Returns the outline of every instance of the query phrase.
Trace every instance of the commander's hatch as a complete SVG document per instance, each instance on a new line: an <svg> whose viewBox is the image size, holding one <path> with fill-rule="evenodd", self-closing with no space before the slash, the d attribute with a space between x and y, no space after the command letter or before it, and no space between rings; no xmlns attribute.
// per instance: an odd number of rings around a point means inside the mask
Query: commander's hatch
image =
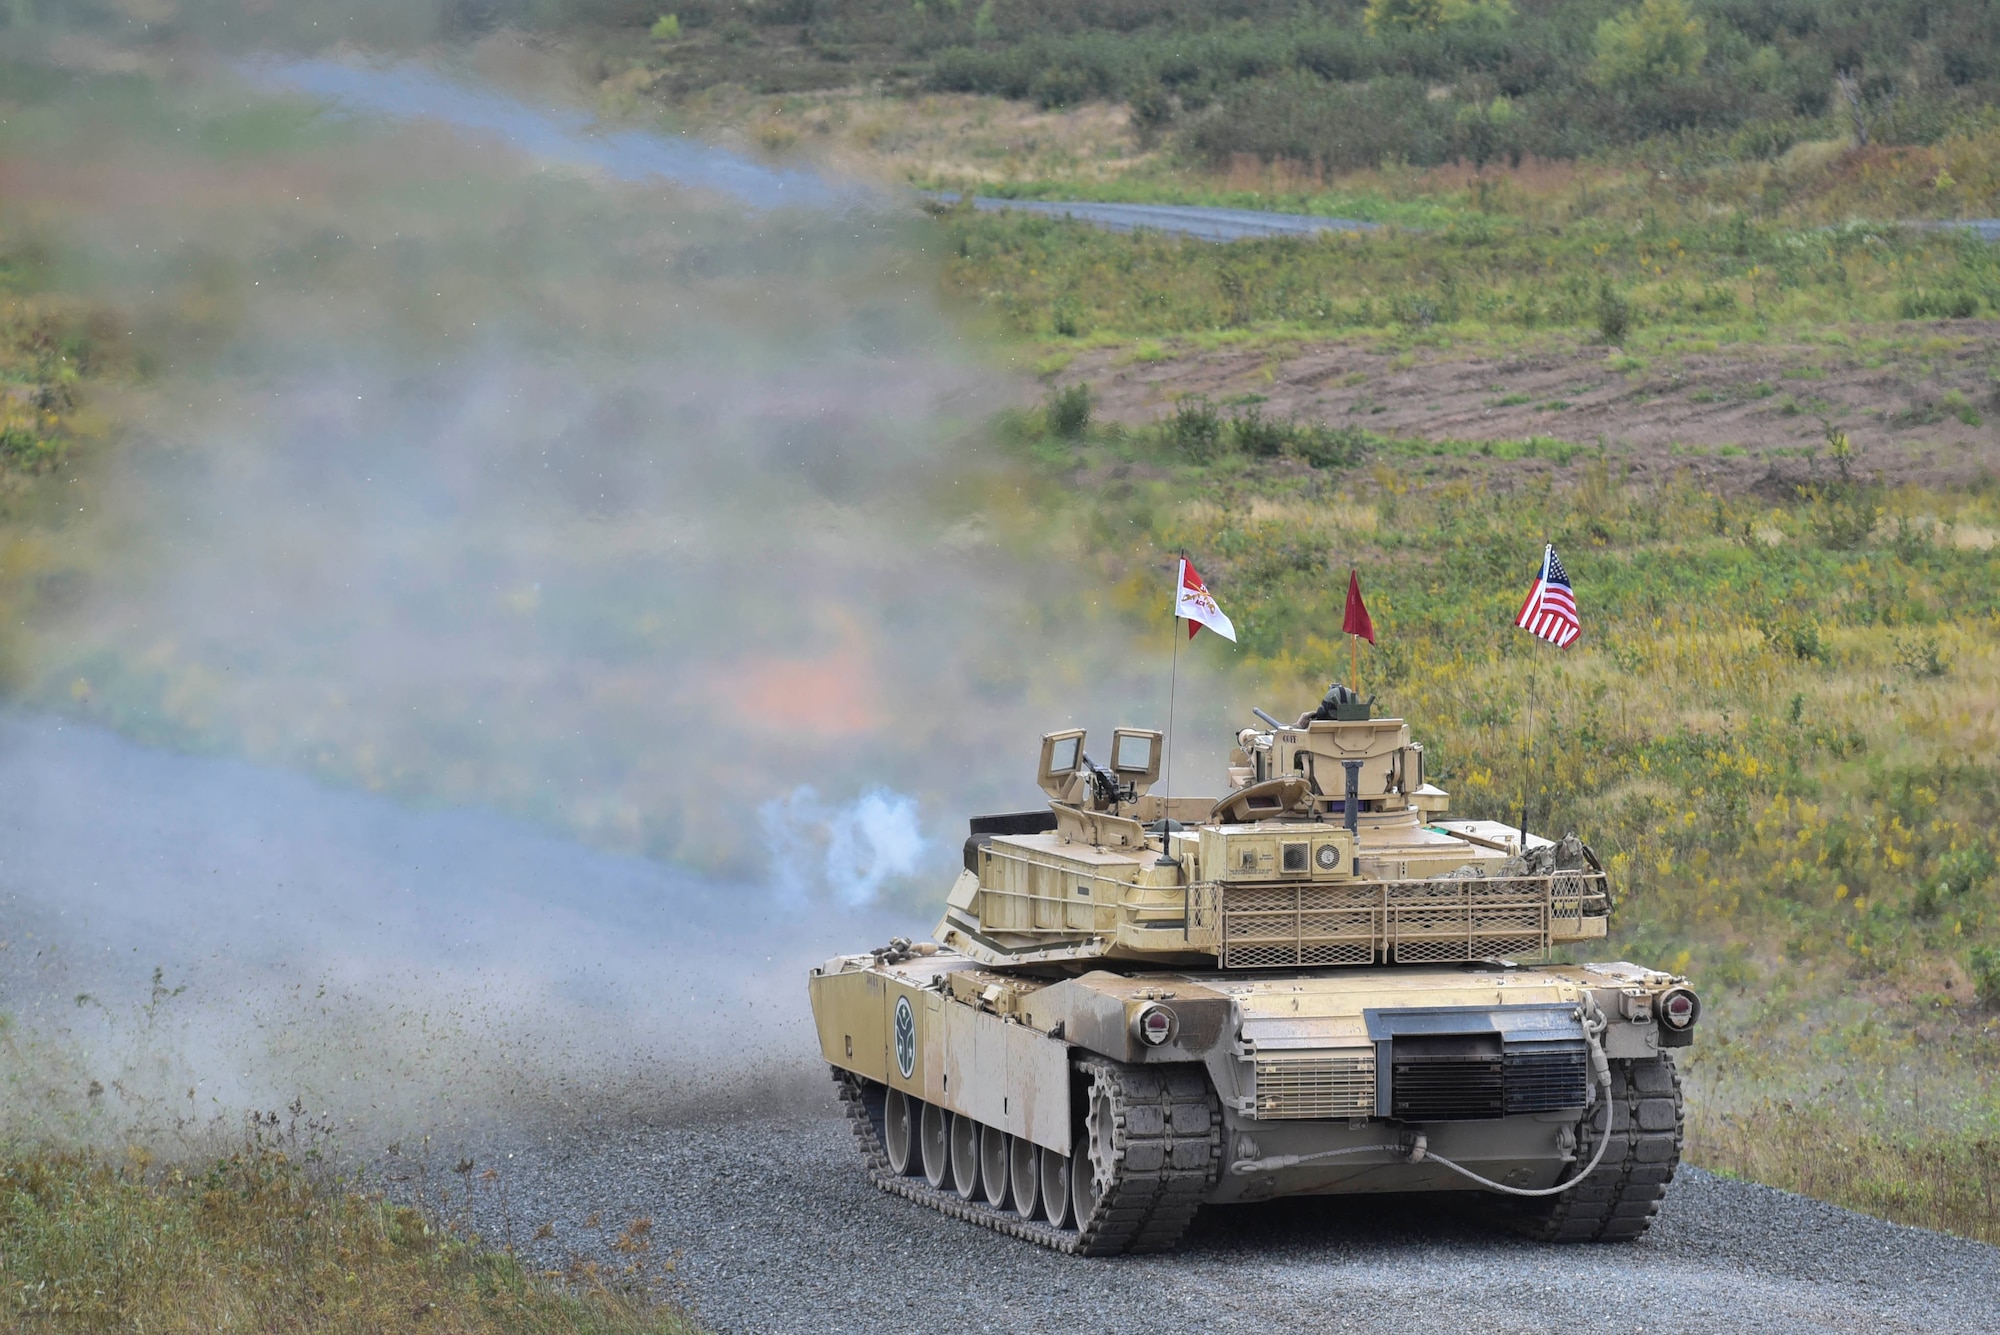
<svg viewBox="0 0 2000 1335"><path fill-rule="evenodd" d="M1044 734L1038 776L1039 787L1054 801L1067 801L1082 762L1082 750L1087 731L1081 729L1071 729Z"/></svg>
<svg viewBox="0 0 2000 1335"><path fill-rule="evenodd" d="M1120 781L1130 786L1137 795L1143 795L1161 773L1163 734L1156 730L1122 728L1114 729L1110 767Z"/></svg>

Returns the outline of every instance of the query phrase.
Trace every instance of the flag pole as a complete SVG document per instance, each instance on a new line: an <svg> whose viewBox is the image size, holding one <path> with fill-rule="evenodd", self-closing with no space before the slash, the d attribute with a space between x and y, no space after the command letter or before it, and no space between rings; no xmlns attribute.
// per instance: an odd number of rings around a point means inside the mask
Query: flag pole
<svg viewBox="0 0 2000 1335"><path fill-rule="evenodd" d="M1361 695L1358 669L1358 647L1360 636L1350 634L1351 662L1350 682L1357 700Z"/></svg>
<svg viewBox="0 0 2000 1335"><path fill-rule="evenodd" d="M1526 829L1533 767L1534 704L1535 678L1532 667L1528 675L1527 706L1527 727L1524 741L1526 754L1524 762L1521 814L1519 827L1520 839L1519 854L1526 854L1528 833Z"/></svg>
<svg viewBox="0 0 2000 1335"><path fill-rule="evenodd" d="M1531 664L1527 682L1526 730L1524 741L1523 791L1519 829L1520 837L1519 853L1525 855L1528 849L1528 836L1527 825L1534 757L1534 698L1536 678ZM1553 544L1545 541L1544 561L1538 576L1538 582L1545 583L1548 576Z"/></svg>
<svg viewBox="0 0 2000 1335"><path fill-rule="evenodd" d="M1155 865L1181 865L1171 852L1171 786L1172 740L1177 689L1177 662L1181 620L1178 614L1180 591L1185 575L1186 557L1178 560L1175 589L1175 614L1170 618L1172 645L1171 649L1169 718L1162 761L1164 771L1161 857ZM1187 914L1184 909L1183 922L1185 935L1187 928Z"/></svg>

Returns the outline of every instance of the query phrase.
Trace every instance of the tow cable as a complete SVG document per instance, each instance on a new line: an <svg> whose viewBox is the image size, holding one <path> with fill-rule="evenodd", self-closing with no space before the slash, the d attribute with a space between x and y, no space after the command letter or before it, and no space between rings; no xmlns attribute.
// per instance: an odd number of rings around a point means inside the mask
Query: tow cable
<svg viewBox="0 0 2000 1335"><path fill-rule="evenodd" d="M1427 1137L1420 1132L1408 1140L1392 1144L1356 1146L1305 1154L1236 1161L1231 1171L1242 1176L1275 1171L1340 1156L1373 1152L1396 1153L1412 1164L1428 1161L1437 1163L1487 1189L1512 1196L1545 1197L1560 1194L1577 1186L1599 1166L1610 1142L1613 1123L1610 1068L1600 1040L1609 1023L1587 992L1580 1007L1593 1076L1603 1092L1604 1124L1596 1149L1587 1165L1572 1178L1553 1187L1534 1189L1513 1187L1488 1179L1445 1157L1428 1150Z"/></svg>

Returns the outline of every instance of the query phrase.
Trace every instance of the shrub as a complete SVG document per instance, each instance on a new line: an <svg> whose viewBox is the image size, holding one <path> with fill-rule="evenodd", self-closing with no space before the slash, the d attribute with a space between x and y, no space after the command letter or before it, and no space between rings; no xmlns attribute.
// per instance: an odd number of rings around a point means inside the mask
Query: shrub
<svg viewBox="0 0 2000 1335"><path fill-rule="evenodd" d="M1918 917L1934 917L1945 900L1962 898L1984 886L1992 877L1996 869L1996 858L1985 847L1973 847L1948 854L1940 861L1937 872L1921 881L1914 895L1912 909Z"/></svg>
<svg viewBox="0 0 2000 1335"><path fill-rule="evenodd" d="M1173 414L1163 423L1162 434L1168 444L1192 460L1205 461L1213 458L1219 450L1222 432L1221 420L1205 395L1190 395L1179 400Z"/></svg>
<svg viewBox="0 0 2000 1335"><path fill-rule="evenodd" d="M680 36L681 26L678 15L670 14L659 17L650 28L650 35L655 41L666 42L674 41Z"/></svg>
<svg viewBox="0 0 2000 1335"><path fill-rule="evenodd" d="M1357 427L1332 428L1322 422L1294 429L1293 450L1302 459L1316 468L1347 468L1360 463L1368 454L1371 442L1367 433Z"/></svg>
<svg viewBox="0 0 2000 1335"><path fill-rule="evenodd" d="M1386 158L1398 158L1420 166L1440 163L1452 156L1452 113L1447 102L1428 100L1424 84L1408 76L1381 78L1358 84L1328 84L1308 75L1297 74L1243 85L1183 133L1185 148L1219 166L1239 154L1296 161L1334 172L1376 167Z"/></svg>
<svg viewBox="0 0 2000 1335"><path fill-rule="evenodd" d="M1934 679L1948 675L1950 668L1950 659L1942 653L1935 636L1926 636L1905 641L1899 638L1895 641L1897 664L1918 679Z"/></svg>
<svg viewBox="0 0 2000 1335"><path fill-rule="evenodd" d="M1609 344L1621 344L1629 332L1631 321L1631 309L1628 299L1606 280L1600 284L1597 305L1597 324L1604 341Z"/></svg>
<svg viewBox="0 0 2000 1335"><path fill-rule="evenodd" d="M1252 406L1230 421L1228 428L1230 443L1236 451L1253 457L1266 458L1275 457L1282 453L1292 434L1291 429L1285 424L1265 419L1260 408Z"/></svg>
<svg viewBox="0 0 2000 1335"><path fill-rule="evenodd" d="M1899 301L1899 311L1902 319L1969 319L1977 316L1981 304L1978 295L1969 291L1945 292L1919 290L1902 294Z"/></svg>
<svg viewBox="0 0 2000 1335"><path fill-rule="evenodd" d="M1975 947L1970 954L1969 963L1976 994L1981 1003L1989 1007L2000 1007L2000 949L1989 947Z"/></svg>
<svg viewBox="0 0 2000 1335"><path fill-rule="evenodd" d="M1394 29L1425 31L1434 31L1443 25L1444 0L1369 0L1364 13L1364 27L1371 36L1377 36Z"/></svg>
<svg viewBox="0 0 2000 1335"><path fill-rule="evenodd" d="M66 444L58 439L50 439L25 426L6 424L0 426L0 468L30 473L45 473L61 462L66 451Z"/></svg>
<svg viewBox="0 0 2000 1335"><path fill-rule="evenodd" d="M1089 386L1083 382L1068 387L1055 389L1050 395L1046 407L1046 421L1049 432L1056 437L1067 440L1076 440L1086 435L1090 427L1092 412L1092 400Z"/></svg>
<svg viewBox="0 0 2000 1335"><path fill-rule="evenodd" d="M1397 32L1426 33L1457 25L1500 25L1513 15L1511 0L1369 0L1364 13L1364 28L1370 36L1381 36Z"/></svg>
<svg viewBox="0 0 2000 1335"><path fill-rule="evenodd" d="M1592 78L1605 87L1635 90L1694 75L1708 54L1704 25L1683 0L1644 0L1637 8L1601 21L1596 32Z"/></svg>
<svg viewBox="0 0 2000 1335"><path fill-rule="evenodd" d="M1809 618L1786 618L1766 621L1758 627L1768 646L1775 652L1799 661L1826 662L1829 655L1817 621Z"/></svg>

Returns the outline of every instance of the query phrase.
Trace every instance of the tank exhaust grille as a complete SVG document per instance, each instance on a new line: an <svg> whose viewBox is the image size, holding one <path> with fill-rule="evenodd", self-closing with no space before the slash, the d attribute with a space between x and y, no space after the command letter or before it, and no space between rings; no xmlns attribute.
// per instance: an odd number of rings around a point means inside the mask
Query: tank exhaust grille
<svg viewBox="0 0 2000 1335"><path fill-rule="evenodd" d="M1501 1038L1495 1034L1397 1036L1393 1043L1392 1117L1415 1122L1494 1119L1508 1112Z"/></svg>
<svg viewBox="0 0 2000 1335"><path fill-rule="evenodd" d="M1351 1054L1259 1055L1255 1062L1256 1117L1263 1119L1333 1119L1374 1116L1376 1108L1376 1059L1372 1049Z"/></svg>
<svg viewBox="0 0 2000 1335"><path fill-rule="evenodd" d="M1506 1110L1509 1115L1584 1108L1588 1097L1587 1051L1584 1042L1510 1045L1504 1055Z"/></svg>

